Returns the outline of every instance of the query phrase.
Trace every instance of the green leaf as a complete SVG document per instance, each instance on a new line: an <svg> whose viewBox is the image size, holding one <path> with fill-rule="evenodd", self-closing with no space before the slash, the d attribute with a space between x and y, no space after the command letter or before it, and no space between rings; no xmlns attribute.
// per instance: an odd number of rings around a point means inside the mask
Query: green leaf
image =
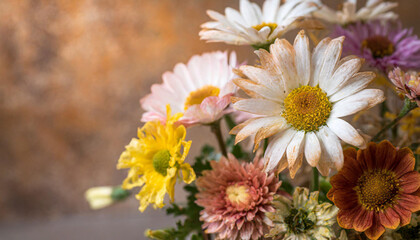
<svg viewBox="0 0 420 240"><path fill-rule="evenodd" d="M239 144L235 145L235 136L233 135L231 135L227 138L226 143L228 151L229 152L231 153L238 159L250 161L252 161L251 155L242 149L242 148Z"/></svg>
<svg viewBox="0 0 420 240"><path fill-rule="evenodd" d="M332 187L332 186L329 181L325 178L324 177L320 177L320 183L319 200L321 202L326 202L333 203L327 198L327 194Z"/></svg>
<svg viewBox="0 0 420 240"><path fill-rule="evenodd" d="M283 176L284 175L279 174L279 178L282 182L282 183L279 189L285 191L291 195L292 195L294 191L294 187L292 185L288 180L288 179Z"/></svg>

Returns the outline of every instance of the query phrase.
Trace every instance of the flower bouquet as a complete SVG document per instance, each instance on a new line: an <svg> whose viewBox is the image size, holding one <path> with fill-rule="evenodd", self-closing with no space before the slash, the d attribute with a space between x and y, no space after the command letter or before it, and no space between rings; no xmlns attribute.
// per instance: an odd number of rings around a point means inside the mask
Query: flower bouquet
<svg viewBox="0 0 420 240"><path fill-rule="evenodd" d="M419 239L420 182L417 165L419 158L420 74L414 71L420 69L420 39L398 22L398 16L392 11L398 4L379 0L368 0L365 6L356 6L357 0L348 0L336 11L317 0L265 0L262 7L247 0L240 0L240 11L227 7L224 14L210 10L206 12L212 20L203 24L199 35L203 41L252 46L258 59L254 61L238 60L235 52L219 51L193 56L186 64L180 63L162 76L163 82L152 86L151 93L140 100L141 107L145 111L141 119L144 123L118 160L117 168L127 171L127 176L120 186L91 188L85 194L92 208L97 209L128 198L135 191L141 213L151 204L154 208L166 208L167 215L184 216L175 226L164 229L146 230L145 237L152 239L360 239ZM209 126L219 146L197 146L186 139L186 131L193 131L196 125ZM186 184L187 204L177 203L174 198L174 185L182 181ZM188 154L191 147L201 149L201 154L193 159ZM286 32L297 33L292 43L282 37ZM166 194L171 205L164 205Z"/></svg>

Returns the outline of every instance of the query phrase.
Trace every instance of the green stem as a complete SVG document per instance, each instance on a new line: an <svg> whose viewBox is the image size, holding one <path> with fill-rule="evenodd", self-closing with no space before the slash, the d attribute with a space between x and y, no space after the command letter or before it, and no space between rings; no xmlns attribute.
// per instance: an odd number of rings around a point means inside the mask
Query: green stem
<svg viewBox="0 0 420 240"><path fill-rule="evenodd" d="M264 141L263 151L264 155L268 146L269 142L268 138L265 138Z"/></svg>
<svg viewBox="0 0 420 240"><path fill-rule="evenodd" d="M313 176L312 187L312 191L319 191L319 173L317 168L315 167L313 167Z"/></svg>
<svg viewBox="0 0 420 240"><path fill-rule="evenodd" d="M391 122L388 124L373 137L371 141L374 142L378 141L382 134L394 126L405 116L412 110L416 108L417 106L417 104L416 103L411 101L410 99L406 98L404 101L404 105L398 116Z"/></svg>
<svg viewBox="0 0 420 240"><path fill-rule="evenodd" d="M220 120L219 120L215 122L211 124L210 123L211 130L215 135L218 141L219 147L223 155L227 157L227 153L226 146L224 142L223 137L221 130L221 127Z"/></svg>
<svg viewBox="0 0 420 240"><path fill-rule="evenodd" d="M272 42L265 43L254 45L251 46L256 50L263 49L264 49L269 52L270 52L270 48L271 44L275 43L274 42L274 41Z"/></svg>
<svg viewBox="0 0 420 240"><path fill-rule="evenodd" d="M207 234L206 234L204 230L202 230L202 235L204 240L210 240L211 238L211 236Z"/></svg>
<svg viewBox="0 0 420 240"><path fill-rule="evenodd" d="M131 192L122 188L121 186L118 186L113 188L111 194L111 198L115 201L120 201L126 199L129 195L130 197Z"/></svg>
<svg viewBox="0 0 420 240"><path fill-rule="evenodd" d="M224 116L225 120L227 125L230 130L236 126L236 124L232 118L230 114L229 116L228 114Z"/></svg>

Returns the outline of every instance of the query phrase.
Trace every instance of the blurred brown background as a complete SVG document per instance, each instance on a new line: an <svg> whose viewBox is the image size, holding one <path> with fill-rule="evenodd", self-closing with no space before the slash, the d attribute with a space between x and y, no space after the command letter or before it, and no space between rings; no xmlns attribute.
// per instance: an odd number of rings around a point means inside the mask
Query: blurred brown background
<svg viewBox="0 0 420 240"><path fill-rule="evenodd" d="M70 0L0 0L0 190L0 239L21 239L31 235L30 239L82 239L86 236L105 239L114 239L122 235L112 235L108 225L125 232L126 239L143 239L143 230L147 227L169 226L174 222L165 218L163 211L147 211L142 216L137 210L137 202L133 199L113 208L91 213L82 195L88 187L100 185L114 185L120 183L126 171L116 171L115 164L124 147L136 133L142 111L139 106L139 99L148 93L151 84L161 81L161 73L171 70L177 62L186 62L192 55L212 50L237 50L240 61L254 58L251 48L230 46L223 44L208 44L198 39L199 25L209 20L205 13L206 8L222 12L226 6L238 7L238 0L221 1L203 0ZM420 0L403 0L396 11L401 17L404 26L414 26L416 34L420 33L419 15ZM198 147L204 140L197 133L208 129L192 128L188 136ZM77 237L62 238L65 233L81 234ZM80 233L79 229L89 232L84 235ZM205 141L212 141L214 136L210 136ZM199 149L193 149L191 158Z"/></svg>

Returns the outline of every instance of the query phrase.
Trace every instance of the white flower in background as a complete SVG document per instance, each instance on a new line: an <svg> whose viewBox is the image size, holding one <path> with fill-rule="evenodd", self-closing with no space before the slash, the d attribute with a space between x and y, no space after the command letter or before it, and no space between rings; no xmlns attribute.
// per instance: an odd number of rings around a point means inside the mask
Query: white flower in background
<svg viewBox="0 0 420 240"><path fill-rule="evenodd" d="M113 188L114 187L107 186L104 186L100 187L94 187L87 190L85 194L85 197L89 204L91 209L95 210L99 209L104 208L112 204L114 201L111 196Z"/></svg>
<svg viewBox="0 0 420 240"><path fill-rule="evenodd" d="M207 13L214 21L207 22L201 25L203 29L199 34L202 40L206 40L209 42L224 42L229 44L242 45L252 45L256 48L271 44L276 39L288 31L296 28L303 27L311 22L302 21L319 7L312 1L306 0L289 0L280 5L280 0L266 0L263 5L262 9L258 5L247 0L240 0L240 12L229 7L225 9L225 16L219 13L208 9Z"/></svg>
<svg viewBox="0 0 420 240"><path fill-rule="evenodd" d="M85 198L88 202L90 207L92 210L96 210L107 207L111 205L115 202L123 200L127 198L130 194L130 192L121 188L122 187L104 186L100 186L98 187L93 187L89 189L85 192Z"/></svg>
<svg viewBox="0 0 420 240"><path fill-rule="evenodd" d="M297 36L293 46L284 39L278 39L270 47L270 53L263 49L255 51L260 58L261 66L241 66L239 75L248 77L235 79L234 83L247 93L251 98L247 99L237 98L233 99L235 109L263 116L250 119L234 127L230 133L237 134L236 143L254 134L255 150L262 139L272 136L265 153L267 171L277 168L280 172L288 166L292 178L300 167L304 156L311 166L316 167L324 175L328 175L331 168L341 169L343 165L343 153L340 140L358 147L365 147L366 141L363 136L352 126L341 118L374 106L384 100L384 95L382 91L377 89L364 89L376 77L373 72L358 72L362 65L362 59L352 56L340 59L344 37L334 39L326 38L321 41L311 54L309 47L309 40L302 30Z"/></svg>
<svg viewBox="0 0 420 240"><path fill-rule="evenodd" d="M314 16L318 18L322 19L328 22L336 24L344 25L360 21L383 20L392 20L398 18L397 14L391 11L390 10L398 6L398 3L392 2L385 2L382 0L368 0L365 6L361 8L357 11L357 0L347 0L342 6L341 10L336 11L332 9L325 5L323 5L319 11L314 12Z"/></svg>
<svg viewBox="0 0 420 240"><path fill-rule="evenodd" d="M158 120L164 122L166 121L166 105L169 103L174 114L182 112L183 116L177 122L188 127L197 124L206 124L211 123L221 118L224 114L228 113L232 110L227 108L231 102L230 98L235 92L236 88L232 81L235 76L232 70L237 67L236 52L231 52L229 59L227 52L216 51L218 52L207 53L193 56L187 64L180 63L175 66L173 72L167 72L163 74L163 84L154 84L151 88L152 93L140 100L141 106L146 111L141 118L143 122Z"/></svg>

